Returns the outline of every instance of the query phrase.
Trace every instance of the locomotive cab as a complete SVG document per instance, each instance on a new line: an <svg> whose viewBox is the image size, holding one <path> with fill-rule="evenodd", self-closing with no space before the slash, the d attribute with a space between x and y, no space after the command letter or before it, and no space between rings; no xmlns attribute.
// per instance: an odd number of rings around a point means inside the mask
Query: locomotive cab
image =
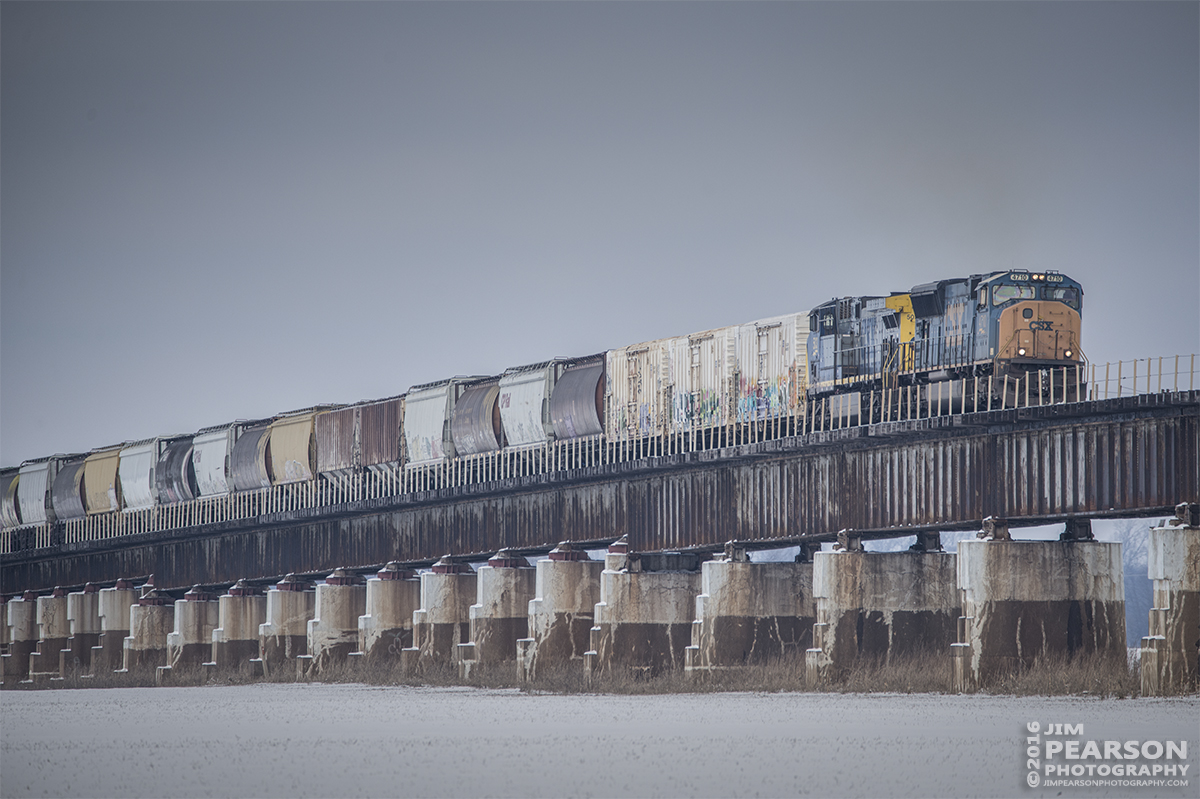
<svg viewBox="0 0 1200 799"><path fill-rule="evenodd" d="M980 283L977 292L978 314L981 322L987 319L988 356L995 362L998 372L1021 371L1057 366L1075 366L1085 360L1080 349L1081 331L1082 289L1079 283L1057 272L1014 271L999 274Z"/></svg>

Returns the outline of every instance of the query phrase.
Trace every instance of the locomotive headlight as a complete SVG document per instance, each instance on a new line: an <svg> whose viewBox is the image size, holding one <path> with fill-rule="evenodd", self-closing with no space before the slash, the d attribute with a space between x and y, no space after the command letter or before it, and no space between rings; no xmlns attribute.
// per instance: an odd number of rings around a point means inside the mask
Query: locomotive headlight
<svg viewBox="0 0 1200 799"><path fill-rule="evenodd" d="M1018 355L1021 356L1025 356L1026 354L1026 349L1022 347L1018 349Z"/></svg>
<svg viewBox="0 0 1200 799"><path fill-rule="evenodd" d="M1071 358L1073 353L1072 354L1072 350L1069 349L1064 352L1066 358Z"/></svg>

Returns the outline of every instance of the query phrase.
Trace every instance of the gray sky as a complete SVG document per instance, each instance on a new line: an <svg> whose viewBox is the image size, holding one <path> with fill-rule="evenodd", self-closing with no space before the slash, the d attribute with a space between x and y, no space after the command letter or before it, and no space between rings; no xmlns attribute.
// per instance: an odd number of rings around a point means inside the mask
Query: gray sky
<svg viewBox="0 0 1200 799"><path fill-rule="evenodd" d="M395 395L413 384L608 348L801 310L835 296L888 293L931 280L1005 268L1060 269L1085 285L1084 349L1093 361L1189 353L1200 349L1200 6L1196 3L501 3L1 3L0 23L0 463L68 452L309 406Z"/></svg>

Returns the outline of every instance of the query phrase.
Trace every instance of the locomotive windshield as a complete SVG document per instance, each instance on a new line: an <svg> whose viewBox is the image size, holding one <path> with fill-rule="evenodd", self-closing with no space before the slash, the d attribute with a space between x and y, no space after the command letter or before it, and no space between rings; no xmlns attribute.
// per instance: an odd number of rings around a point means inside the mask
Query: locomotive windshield
<svg viewBox="0 0 1200 799"><path fill-rule="evenodd" d="M1072 308L1079 309L1079 293L1077 289L1073 288L1065 288L1045 287L1043 290L1043 299L1052 300L1063 302Z"/></svg>
<svg viewBox="0 0 1200 799"><path fill-rule="evenodd" d="M1014 300L1034 299L1035 295L1035 287L1027 285L997 285L993 287L993 305L998 306Z"/></svg>

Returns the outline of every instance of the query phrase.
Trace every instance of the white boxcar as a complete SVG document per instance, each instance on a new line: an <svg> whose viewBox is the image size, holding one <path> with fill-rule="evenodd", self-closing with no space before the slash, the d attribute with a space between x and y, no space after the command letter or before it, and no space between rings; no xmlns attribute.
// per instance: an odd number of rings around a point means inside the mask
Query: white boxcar
<svg viewBox="0 0 1200 799"><path fill-rule="evenodd" d="M201 496L212 496L230 493L227 468L229 455L235 434L233 424L202 430L194 436L192 459L198 488Z"/></svg>
<svg viewBox="0 0 1200 799"><path fill-rule="evenodd" d="M485 378L480 376L454 378L434 383L415 386L405 394L403 410L403 428L407 459L406 466L418 466L431 464L456 456L450 427L454 406L462 384L476 382Z"/></svg>
<svg viewBox="0 0 1200 799"><path fill-rule="evenodd" d="M121 493L124 500L124 510L132 511L150 508L157 504L156 470L161 449L161 439L156 438L132 443L121 450L119 457L119 474Z"/></svg>
<svg viewBox="0 0 1200 799"><path fill-rule="evenodd" d="M737 356L738 385L737 420L743 422L794 414L803 406L807 381L807 341L809 330L808 313L793 313L740 325L738 331Z"/></svg>
<svg viewBox="0 0 1200 799"><path fill-rule="evenodd" d="M606 431L611 438L622 438L661 434L670 422L671 404L671 389L668 376L669 367L668 348L670 338L632 345L606 353Z"/></svg>
<svg viewBox="0 0 1200 799"><path fill-rule="evenodd" d="M446 458L453 448L448 432L448 423L453 397L453 385L449 381L431 386L411 389L405 394L403 427L407 456L407 465L413 466L438 462Z"/></svg>
<svg viewBox="0 0 1200 799"><path fill-rule="evenodd" d="M667 344L668 362L667 381L671 389L670 428L673 432L682 432L720 426L729 421L736 389L736 350L738 327L724 327L669 340Z"/></svg>
<svg viewBox="0 0 1200 799"><path fill-rule="evenodd" d="M229 494L233 491L232 466L232 455L235 444L243 430L257 423L244 421L201 429L193 438L192 461L198 490L201 497Z"/></svg>
<svg viewBox="0 0 1200 799"><path fill-rule="evenodd" d="M549 415L549 402L556 375L556 361L510 369L500 377L498 403L505 436L510 447L521 447L542 444L552 438Z"/></svg>
<svg viewBox="0 0 1200 799"><path fill-rule="evenodd" d="M20 468L20 477L17 489L17 497L22 525L42 524L51 520L47 511L49 491L57 474L58 460L50 458L24 462Z"/></svg>

